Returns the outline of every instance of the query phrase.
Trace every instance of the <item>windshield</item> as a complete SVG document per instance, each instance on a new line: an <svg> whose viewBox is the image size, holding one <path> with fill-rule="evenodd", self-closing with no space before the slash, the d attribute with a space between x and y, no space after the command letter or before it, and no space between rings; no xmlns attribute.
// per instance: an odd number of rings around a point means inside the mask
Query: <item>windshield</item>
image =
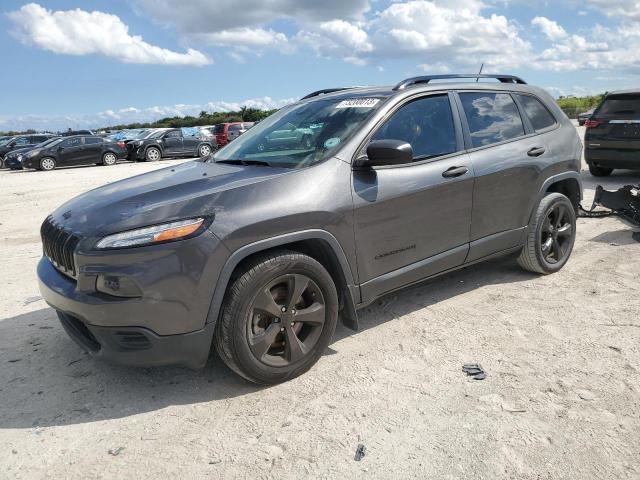
<svg viewBox="0 0 640 480"><path fill-rule="evenodd" d="M164 130L157 130L152 132L146 137L144 138L158 138L162 136L166 131L166 130L162 129Z"/></svg>
<svg viewBox="0 0 640 480"><path fill-rule="evenodd" d="M617 95L608 97L600 107L597 113L598 116L609 117L616 117L622 119L640 119L640 95Z"/></svg>
<svg viewBox="0 0 640 480"><path fill-rule="evenodd" d="M57 137L53 137L55 138L51 138L37 145L36 147L39 148L47 147L48 146L53 145L59 141L61 139Z"/></svg>
<svg viewBox="0 0 640 480"><path fill-rule="evenodd" d="M288 168L303 168L322 161L332 156L371 115L383 103L381 98L356 98L346 99L342 98L318 100L285 108L259 123L215 154L213 160L217 162L253 162Z"/></svg>
<svg viewBox="0 0 640 480"><path fill-rule="evenodd" d="M0 146L6 145L10 141L11 141L13 137L4 137L0 139Z"/></svg>
<svg viewBox="0 0 640 480"><path fill-rule="evenodd" d="M66 138L56 138L49 141L50 142L45 142L47 147L49 147L49 148L57 145L62 142ZM41 147L46 145L42 143Z"/></svg>

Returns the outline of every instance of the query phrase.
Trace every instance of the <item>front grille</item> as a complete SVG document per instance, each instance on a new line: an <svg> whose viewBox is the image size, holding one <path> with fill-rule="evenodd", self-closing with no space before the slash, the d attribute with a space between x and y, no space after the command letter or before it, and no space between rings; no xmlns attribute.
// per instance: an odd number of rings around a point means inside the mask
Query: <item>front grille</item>
<svg viewBox="0 0 640 480"><path fill-rule="evenodd" d="M52 217L48 217L41 226L41 235L44 253L56 268L63 273L72 277L76 277L76 269L74 257L74 252L79 242L80 238L77 236L55 224Z"/></svg>

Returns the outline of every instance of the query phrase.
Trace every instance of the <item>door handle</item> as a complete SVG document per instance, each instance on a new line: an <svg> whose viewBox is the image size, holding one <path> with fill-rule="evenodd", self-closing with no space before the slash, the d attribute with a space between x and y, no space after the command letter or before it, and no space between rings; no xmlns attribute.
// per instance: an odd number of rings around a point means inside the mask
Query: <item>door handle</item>
<svg viewBox="0 0 640 480"><path fill-rule="evenodd" d="M533 148L527 152L527 155L531 157L538 157L543 155L546 151L546 149L542 147L537 147Z"/></svg>
<svg viewBox="0 0 640 480"><path fill-rule="evenodd" d="M467 167L463 166L459 167L452 167L442 173L443 178L453 178L465 175L469 171Z"/></svg>

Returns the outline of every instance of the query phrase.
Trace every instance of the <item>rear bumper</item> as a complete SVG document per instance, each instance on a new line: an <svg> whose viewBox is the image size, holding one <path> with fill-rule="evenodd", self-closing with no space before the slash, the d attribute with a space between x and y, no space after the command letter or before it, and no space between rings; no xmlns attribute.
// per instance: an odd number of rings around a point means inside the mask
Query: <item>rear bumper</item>
<svg viewBox="0 0 640 480"><path fill-rule="evenodd" d="M608 168L636 169L640 169L640 150L626 150L597 148L585 148L585 159L588 163Z"/></svg>
<svg viewBox="0 0 640 480"><path fill-rule="evenodd" d="M101 327L87 324L72 315L57 311L58 316L63 327L72 340L91 355L113 363L136 367L152 367L170 365L181 365L195 369L204 367L208 358L214 330L214 324L208 324L204 329L186 334L176 335L160 336L145 328L133 327Z"/></svg>

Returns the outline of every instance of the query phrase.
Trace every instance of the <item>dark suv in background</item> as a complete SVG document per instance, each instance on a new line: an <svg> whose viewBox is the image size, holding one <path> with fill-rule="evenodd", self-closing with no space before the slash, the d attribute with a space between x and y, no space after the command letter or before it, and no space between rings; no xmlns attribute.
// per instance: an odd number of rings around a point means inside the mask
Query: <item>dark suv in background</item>
<svg viewBox="0 0 640 480"><path fill-rule="evenodd" d="M90 136L73 136L61 137L57 141L49 142L42 147L33 149L24 154L22 160L22 167L27 168L49 171L58 167L97 164L108 166L116 164L118 160L126 158L126 149L123 141L115 141L92 135Z"/></svg>
<svg viewBox="0 0 640 480"><path fill-rule="evenodd" d="M217 147L212 136L197 135L184 135L182 129L163 129L152 133L144 139L135 140L127 143L128 155L131 160L150 161L157 161L169 157L206 157L212 153Z"/></svg>
<svg viewBox="0 0 640 480"><path fill-rule="evenodd" d="M251 381L264 384L286 381L308 370L328 348L339 316L347 326L358 329L358 309L395 290L497 256L515 253L522 268L542 275L558 272L572 253L576 232L576 212L581 199L580 173L582 145L573 125L546 92L512 76L496 76L499 82L435 83L478 75L415 77L392 87L333 89L317 92L275 113L208 158L122 180L88 192L64 204L43 222L41 233L45 253L37 268L42 297L57 311L63 327L76 342L92 354L129 365L146 366L171 364L204 367L212 344L228 367ZM261 148L275 132L314 126L313 140L306 145L296 138L267 150Z"/></svg>
<svg viewBox="0 0 640 480"><path fill-rule="evenodd" d="M35 134L31 135L21 135L13 137L2 142L0 142L0 168L4 168L4 157L10 152L14 150L32 147L44 142L56 135L50 134Z"/></svg>
<svg viewBox="0 0 640 480"><path fill-rule="evenodd" d="M588 164L591 174L595 176L608 176L616 169L633 169L640 170L640 90L628 90L609 93L592 115L585 123L586 128L585 139L585 159Z"/></svg>

